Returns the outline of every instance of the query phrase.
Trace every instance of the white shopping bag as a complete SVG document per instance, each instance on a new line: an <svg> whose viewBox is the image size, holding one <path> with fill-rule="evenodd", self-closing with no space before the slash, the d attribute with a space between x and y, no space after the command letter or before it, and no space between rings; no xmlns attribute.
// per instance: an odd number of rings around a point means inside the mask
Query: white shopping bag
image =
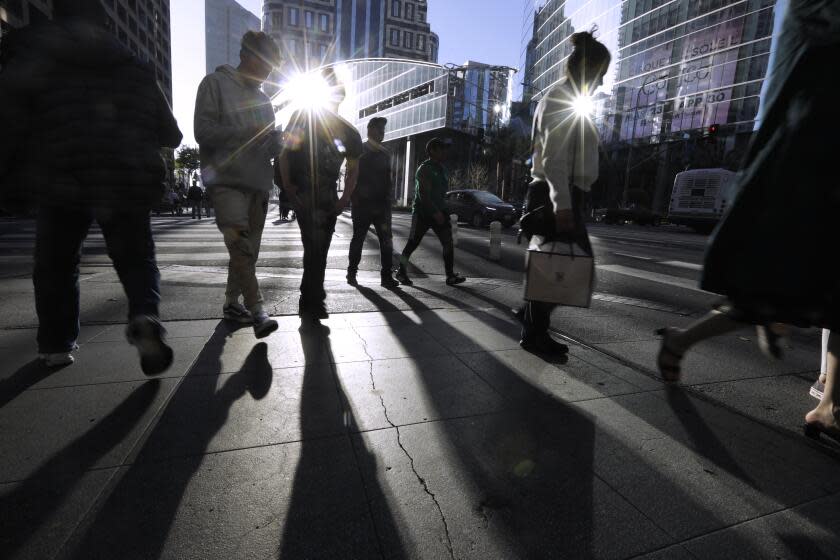
<svg viewBox="0 0 840 560"><path fill-rule="evenodd" d="M543 237L534 235L530 241L527 257L527 268L524 300L544 302L577 307L589 307L594 283L594 258L577 244L566 242L545 242Z"/></svg>

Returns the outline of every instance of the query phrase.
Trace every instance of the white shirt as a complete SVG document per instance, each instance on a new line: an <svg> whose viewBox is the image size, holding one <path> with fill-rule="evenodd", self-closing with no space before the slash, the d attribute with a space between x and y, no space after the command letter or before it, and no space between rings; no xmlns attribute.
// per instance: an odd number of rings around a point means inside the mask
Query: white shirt
<svg viewBox="0 0 840 560"><path fill-rule="evenodd" d="M550 194L555 211L572 208L571 199L570 184L587 192L598 177L598 147L599 137L591 118L575 114L572 105L575 95L573 88L566 78L550 89L538 104L534 118L533 139L534 147L532 175L535 179L546 181L550 188ZM577 136L577 141L573 141L572 135Z"/></svg>

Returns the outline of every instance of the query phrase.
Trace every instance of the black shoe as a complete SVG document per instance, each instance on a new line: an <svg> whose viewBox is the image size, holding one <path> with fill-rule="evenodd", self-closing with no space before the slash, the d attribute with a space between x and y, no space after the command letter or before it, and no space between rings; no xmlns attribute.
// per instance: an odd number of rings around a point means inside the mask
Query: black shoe
<svg viewBox="0 0 840 560"><path fill-rule="evenodd" d="M466 278L457 273L454 273L446 277L446 284L450 286L454 286L455 285L460 284L466 281Z"/></svg>
<svg viewBox="0 0 840 560"><path fill-rule="evenodd" d="M512 309L510 310L513 315L519 322L524 324L525 320L525 310L526 310L525 306L524 306L517 309Z"/></svg>
<svg viewBox="0 0 840 560"><path fill-rule="evenodd" d="M144 374L151 376L162 373L170 367L174 359L173 350L164 341L166 330L156 317L145 315L138 315L132 319L126 329L126 335L128 342L137 348L140 356L141 368Z"/></svg>
<svg viewBox="0 0 840 560"><path fill-rule="evenodd" d="M395 278L400 284L408 286L412 286L414 284L408 276L406 271L402 268L397 271Z"/></svg>
<svg viewBox="0 0 840 560"><path fill-rule="evenodd" d="M400 284L397 280L395 280L389 273L381 275L381 286L389 290L398 288Z"/></svg>
<svg viewBox="0 0 840 560"><path fill-rule="evenodd" d="M327 319L329 316L324 302L306 302L300 299L299 306L299 316L303 318L312 319Z"/></svg>
<svg viewBox="0 0 840 560"><path fill-rule="evenodd" d="M520 342L520 346L526 351L537 354L550 355L567 355L570 348L566 345L556 341L548 335L543 336L530 338L523 338Z"/></svg>
<svg viewBox="0 0 840 560"><path fill-rule="evenodd" d="M355 271L348 271L346 276L347 282L349 285L354 286L358 286L357 275Z"/></svg>

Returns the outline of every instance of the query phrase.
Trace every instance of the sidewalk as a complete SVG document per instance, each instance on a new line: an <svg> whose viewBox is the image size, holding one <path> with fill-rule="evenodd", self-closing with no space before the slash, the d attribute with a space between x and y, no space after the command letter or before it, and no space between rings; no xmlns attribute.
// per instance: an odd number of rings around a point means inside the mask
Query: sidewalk
<svg viewBox="0 0 840 560"><path fill-rule="evenodd" d="M389 292L365 283L358 290L359 307L379 311L335 314L327 322L329 334L300 333L297 316L280 316L281 331L260 342L249 328L235 331L216 319L167 323L177 360L170 371L153 381L143 376L119 325L85 326L76 365L50 373L31 361L32 329L0 330L0 558L207 559L256 558L679 558L831 558L840 550L840 471L837 458L817 446L709 402L693 391L673 388L594 349L573 344L566 363L548 363L518 348L518 326L489 296L457 298L440 292L440 277L418 280L416 289Z"/></svg>

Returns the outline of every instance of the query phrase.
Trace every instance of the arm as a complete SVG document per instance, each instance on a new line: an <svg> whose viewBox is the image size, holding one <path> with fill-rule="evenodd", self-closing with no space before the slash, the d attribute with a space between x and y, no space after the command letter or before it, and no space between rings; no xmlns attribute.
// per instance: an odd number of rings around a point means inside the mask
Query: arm
<svg viewBox="0 0 840 560"><path fill-rule="evenodd" d="M542 136L542 148L541 160L545 177L549 187L549 192L554 210L557 232L567 232L573 230L575 226L572 208L571 195L569 183L569 144L565 140L564 135L568 132L563 125L549 121L547 125L549 128L540 132Z"/></svg>
<svg viewBox="0 0 840 560"><path fill-rule="evenodd" d="M357 184L359 173L359 159L348 159L345 182L345 187L341 198L337 204L337 213L340 213L348 204Z"/></svg>
<svg viewBox="0 0 840 560"><path fill-rule="evenodd" d="M282 184L282 189L288 200L295 208L299 208L301 204L298 195L298 186L291 181L290 166L288 156L288 149L284 148L277 159L277 163L280 173Z"/></svg>
<svg viewBox="0 0 840 560"><path fill-rule="evenodd" d="M158 147L165 147L174 148L180 145L183 136L167 100L161 88L157 84L158 126Z"/></svg>
<svg viewBox="0 0 840 560"><path fill-rule="evenodd" d="M196 139L199 144L212 148L226 145L242 140L249 135L248 131L244 131L236 127L221 124L221 101L218 86L208 77L203 80L198 89L195 107L194 122L194 130Z"/></svg>

